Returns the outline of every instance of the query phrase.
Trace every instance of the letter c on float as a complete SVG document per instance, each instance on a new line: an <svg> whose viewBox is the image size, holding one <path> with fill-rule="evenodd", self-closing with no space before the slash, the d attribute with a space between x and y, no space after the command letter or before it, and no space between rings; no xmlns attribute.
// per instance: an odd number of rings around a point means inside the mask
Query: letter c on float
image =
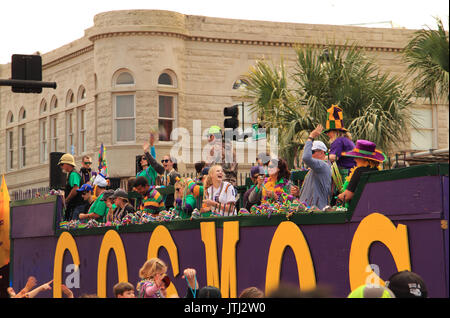
<svg viewBox="0 0 450 318"><path fill-rule="evenodd" d="M60 236L58 240L55 252L54 262L53 283L53 298L61 298L62 296L61 283L62 285L62 270L64 253L66 249L70 252L73 260L73 264L78 268L80 263L78 249L75 240L69 232L63 232Z"/></svg>

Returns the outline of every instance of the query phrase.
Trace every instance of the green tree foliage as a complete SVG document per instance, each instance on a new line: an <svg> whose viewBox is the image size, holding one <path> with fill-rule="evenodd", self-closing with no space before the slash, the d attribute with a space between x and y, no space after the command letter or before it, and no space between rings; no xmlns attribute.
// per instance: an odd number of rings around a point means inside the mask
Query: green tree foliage
<svg viewBox="0 0 450 318"><path fill-rule="evenodd" d="M418 96L428 98L431 103L435 103L437 99L444 97L448 98L449 90L449 41L448 32L445 31L442 21L436 17L437 30L427 29L418 30L414 36L404 49L404 58L408 66L408 72L412 79L413 90Z"/></svg>
<svg viewBox="0 0 450 318"><path fill-rule="evenodd" d="M351 132L354 140L361 139L371 140L377 144L377 148L387 152L394 146L404 141L405 133L411 123L409 112L411 93L406 92L404 82L398 77L381 73L374 61L365 55L363 49L354 44L348 46L328 45L326 50L309 47L297 47L295 65L290 75L286 73L284 61L281 61L279 66L271 65L265 61L259 61L249 71L247 78L247 96L253 99L253 110L257 112L265 127L275 127L279 129L279 154L286 158L292 168L294 156L312 129L318 124L326 125L327 109L333 104L339 105L343 110L345 127ZM289 76L294 87L288 88ZM323 140L327 143L327 136L322 136Z"/></svg>

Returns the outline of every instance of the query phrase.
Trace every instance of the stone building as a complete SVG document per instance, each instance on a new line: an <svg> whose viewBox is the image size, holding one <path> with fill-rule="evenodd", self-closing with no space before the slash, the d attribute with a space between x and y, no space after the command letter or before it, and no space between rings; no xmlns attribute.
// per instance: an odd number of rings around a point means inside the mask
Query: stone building
<svg viewBox="0 0 450 318"><path fill-rule="evenodd" d="M47 186L49 181L49 152L73 152L78 164L83 154L91 155L95 165L100 144L106 145L110 177L123 178L135 175L135 157L142 152L141 144L147 140L150 129L159 130L160 138L155 147L158 159L169 152L175 141L168 140L171 130L176 127L184 127L192 134L191 145L198 148L192 139L201 137L201 133L211 125L223 126L223 107L244 102L235 84L259 58L268 57L276 61L282 56L288 65L293 65L295 58L293 44L315 44L319 48L324 47L330 39L339 44L355 41L374 57L382 70L394 74L405 74L405 66L401 61L400 52L412 35L412 30L269 22L227 19L185 15L176 12L153 10L129 10L100 13L94 17L94 25L86 30L83 37L43 55L43 81L57 82L57 89L44 88L42 94L13 94L9 87L0 87L0 173L4 174L10 191ZM417 137L417 132L411 132L418 145L405 145L405 149L448 148L448 103L430 106L426 101L416 101L417 114L423 117L421 138ZM0 79L10 78L10 64L0 65ZM193 162L180 165L183 171L193 171ZM201 131L193 129L193 120L201 120ZM252 124L252 117L247 115L246 125ZM252 164L240 165L243 171Z"/></svg>

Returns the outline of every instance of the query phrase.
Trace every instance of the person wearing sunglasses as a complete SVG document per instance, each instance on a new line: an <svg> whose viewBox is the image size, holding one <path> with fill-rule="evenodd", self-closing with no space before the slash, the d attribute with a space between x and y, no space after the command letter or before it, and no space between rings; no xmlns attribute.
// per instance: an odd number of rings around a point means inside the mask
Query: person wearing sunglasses
<svg viewBox="0 0 450 318"><path fill-rule="evenodd" d="M90 181L93 175L92 172L92 160L90 156L85 155L85 156L82 157L81 168L80 167L81 182L82 184L86 184L89 183L90 185Z"/></svg>
<svg viewBox="0 0 450 318"><path fill-rule="evenodd" d="M74 211L73 220L79 220L79 217L80 213L87 213L95 200L94 201L93 194L93 187L89 184L86 183L81 186L77 191L81 193L81 197L82 197L84 201L84 205L80 210L76 210Z"/></svg>
<svg viewBox="0 0 450 318"><path fill-rule="evenodd" d="M302 160L309 168L309 170L305 177L304 181L300 190L300 201L305 202L308 206L315 207L322 209L330 203L332 193L331 189L332 175L331 167L326 157L326 153L328 149L322 141L315 140L321 133L323 129L323 126L319 124L310 134L306 142L304 147Z"/></svg>
<svg viewBox="0 0 450 318"><path fill-rule="evenodd" d="M139 159L138 164L140 171L137 173L136 178L141 177L141 176L146 178L150 187L156 186L157 175L163 173L162 167L158 167L157 163L155 159L156 155L154 144L154 135L150 134L149 142L147 142L143 145L144 153Z"/></svg>
<svg viewBox="0 0 450 318"><path fill-rule="evenodd" d="M181 177L177 170L177 164L175 159L167 155L163 156L163 159L161 160L161 164L157 162L154 156L149 152L151 144L147 143L144 143L143 147L145 159L144 160L149 164L149 168L151 168L157 173L161 175L160 179L160 184L167 187L170 186L174 186L176 182ZM168 209L172 208L174 205L174 193L170 193L164 196L165 207Z"/></svg>

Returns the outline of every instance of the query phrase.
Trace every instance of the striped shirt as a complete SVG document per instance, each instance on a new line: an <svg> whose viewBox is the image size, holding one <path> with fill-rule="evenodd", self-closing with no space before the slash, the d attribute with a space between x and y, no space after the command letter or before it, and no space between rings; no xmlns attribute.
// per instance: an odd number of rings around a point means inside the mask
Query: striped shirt
<svg viewBox="0 0 450 318"><path fill-rule="evenodd" d="M140 209L140 210L144 212L153 214L157 214L165 208L163 198L163 196L155 189L150 188L149 190L144 197L141 204Z"/></svg>

